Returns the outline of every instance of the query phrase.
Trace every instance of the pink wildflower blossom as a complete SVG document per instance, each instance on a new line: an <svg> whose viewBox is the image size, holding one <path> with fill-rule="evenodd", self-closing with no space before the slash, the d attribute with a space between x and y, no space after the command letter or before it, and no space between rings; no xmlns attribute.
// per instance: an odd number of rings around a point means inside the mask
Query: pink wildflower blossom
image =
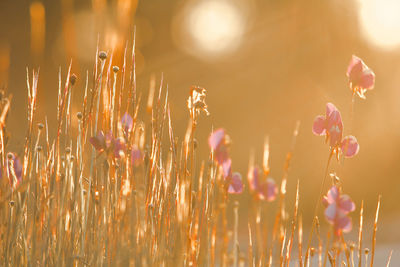
<svg viewBox="0 0 400 267"><path fill-rule="evenodd" d="M10 185L14 188L22 181L22 173L23 167L21 162L18 156L17 156L13 153L9 152L8 155L6 162L7 167L6 169L6 173L9 180ZM2 172L0 172L0 178L2 178Z"/></svg>
<svg viewBox="0 0 400 267"><path fill-rule="evenodd" d="M232 173L231 166L232 162L230 158L229 158L221 164L222 169L222 173L225 180L227 184L228 193L233 194L241 194L243 191L244 186L242 180L242 176L237 172Z"/></svg>
<svg viewBox="0 0 400 267"><path fill-rule="evenodd" d="M142 163L144 159L144 155L140 149L134 144L131 149L131 162L133 166L138 166Z"/></svg>
<svg viewBox="0 0 400 267"><path fill-rule="evenodd" d="M373 71L359 58L357 56L353 55L351 60L347 69L347 76L349 79L349 84L351 91L352 89L353 95L357 94L360 98L365 99L365 94L367 90L373 89L375 81L375 75Z"/></svg>
<svg viewBox="0 0 400 267"><path fill-rule="evenodd" d="M106 134L105 136L101 130L97 135L96 137L91 137L89 140L90 142L93 146L99 153L106 152L107 155L111 155L115 158L120 158L124 153L125 147L125 143L122 138L114 138L111 131Z"/></svg>
<svg viewBox="0 0 400 267"><path fill-rule="evenodd" d="M133 124L133 118L127 113L126 112L122 118L121 117L121 122L122 128L123 128L125 132L130 132L132 130Z"/></svg>
<svg viewBox="0 0 400 267"><path fill-rule="evenodd" d="M275 200L276 196L277 196L278 190L277 186L275 182L272 178L268 178L264 181L260 181L260 173L261 173L260 169L256 166L253 166L249 172L248 177L249 186L250 190L254 192L256 197L261 200L265 200L269 202Z"/></svg>
<svg viewBox="0 0 400 267"><path fill-rule="evenodd" d="M220 129L215 130L210 136L208 140L209 145L214 152L214 157L217 162L221 165L229 158L228 152L227 139L224 129L220 128Z"/></svg>
<svg viewBox="0 0 400 267"><path fill-rule="evenodd" d="M359 145L356 138L354 136L350 135L343 138L343 124L340 112L332 103L327 103L326 108L326 115L324 116L320 115L316 117L314 121L312 130L314 134L319 136L324 135L326 136L326 142L327 141L335 154L336 152L338 157L340 152L346 157L350 158L354 156L358 153L359 149Z"/></svg>
<svg viewBox="0 0 400 267"><path fill-rule="evenodd" d="M346 233L351 231L352 227L352 223L351 218L347 216L351 212L355 210L355 205L349 196L341 193L339 188L335 185L330 188L327 194L322 201L325 207L326 207L325 212L325 216L328 222L334 227L334 231L337 236L340 235L341 231Z"/></svg>
<svg viewBox="0 0 400 267"><path fill-rule="evenodd" d="M227 189L228 193L233 194L239 194L243 192L244 184L243 186L242 177L238 172L232 173L231 169L232 163L228 153L227 139L229 139L225 133L224 129L218 129L213 132L210 136L208 140L210 146L214 153L214 157L219 166L222 168L222 173L225 180L227 184Z"/></svg>

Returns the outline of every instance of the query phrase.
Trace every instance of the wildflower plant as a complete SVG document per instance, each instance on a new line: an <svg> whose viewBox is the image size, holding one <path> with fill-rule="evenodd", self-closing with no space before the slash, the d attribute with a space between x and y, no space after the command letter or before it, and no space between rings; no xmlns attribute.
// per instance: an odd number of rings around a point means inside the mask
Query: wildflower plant
<svg viewBox="0 0 400 267"><path fill-rule="evenodd" d="M277 186L275 182L271 177L265 178L261 177L263 174L260 170L258 166L253 166L249 171L248 178L249 186L250 190L254 193L255 197L261 200L265 200L269 202L275 200L277 196L278 192L278 190Z"/></svg>
<svg viewBox="0 0 400 267"><path fill-rule="evenodd" d="M299 127L297 122L293 135L292 144L285 160L281 179L275 181L270 176L268 138L264 145L264 155L261 169L251 162L247 177L249 190L245 190L243 179L239 172L233 172L233 162L230 152L231 140L223 128L213 130L208 139L211 157L202 160L197 157L197 146L207 144L195 138L199 114L210 114L206 102L207 90L198 86L189 87L187 104L188 110L188 128L182 140L176 134L171 114L168 89L162 77L157 93L155 76L151 77L149 93L136 86L135 40L130 49L127 44L120 67L115 65L113 52L107 53L97 48L92 75L85 78L73 74L69 65L64 79L60 69L56 117L56 125L48 125L47 118L38 117L36 113L39 72L34 71L32 76L27 75L28 98L27 133L19 158L8 146L7 120L12 98L5 93L0 100L0 163L1 169L0 192L0 262L6 266L245 266L289 266L294 259L299 266L309 266L311 253L317 253L322 267L322 256L340 262L349 252L342 234L351 230L351 212L355 210L355 203L336 185L332 186L322 201L325 206L325 217L342 244L333 254L332 241L319 239L320 247L311 249L311 236L305 251L303 245L303 219L299 210L300 192L300 180L297 183L293 214L287 212L286 190ZM354 136L343 137L343 123L340 113L333 104L328 103L325 116L317 116L313 126L313 134L325 136L330 148L330 158L333 154L351 157L358 153L359 146ZM348 72L351 88L361 97L371 86L372 71L355 58ZM380 199L377 207L370 256L373 264ZM76 86L85 93L81 101L73 102L72 93ZM363 204L361 204L361 217L358 251L362 250L362 220ZM272 212L266 203L277 199L276 212ZM240 216L242 208L251 208L248 216ZM319 221L313 219L311 235L315 227L319 230ZM274 224L269 226L266 221L275 214ZM248 243L246 247L241 236L245 231ZM233 224L228 216L233 205ZM349 262L346 256L346 266L355 266ZM142 95L148 95L147 102L142 99ZM296 248L297 260L292 257ZM78 83L78 78L87 82Z"/></svg>
<svg viewBox="0 0 400 267"><path fill-rule="evenodd" d="M363 99L366 99L365 93L369 90L371 90L374 88L375 80L375 75L373 71L364 63L362 59L354 55L353 55L349 64L347 70L346 74L349 80L349 86L353 94L353 96L356 95Z"/></svg>
<svg viewBox="0 0 400 267"><path fill-rule="evenodd" d="M241 174L236 172L232 174L231 166L232 168L232 161L230 157L228 152L228 148L230 141L229 136L225 134L225 130L221 128L211 133L208 140L209 145L212 150L215 160L219 166L221 166L224 179L226 180L228 187L228 193L235 194L239 194L243 192L243 187L244 187Z"/></svg>
<svg viewBox="0 0 400 267"><path fill-rule="evenodd" d="M323 199L323 203L326 208L324 213L327 220L333 227L336 236L340 236L341 232L345 232L346 233L351 231L352 227L352 223L351 218L347 215L351 212L355 210L355 204L348 195L341 193L341 188L335 185L333 185L329 190L327 194Z"/></svg>
<svg viewBox="0 0 400 267"><path fill-rule="evenodd" d="M331 153L336 155L339 160L340 155L342 155L345 157L350 158L356 155L359 151L359 145L356 138L351 135L349 135L343 138L343 124L340 112L332 103L326 103L326 115L324 116L320 115L316 117L313 124L312 131L315 135L321 136L326 135L326 141L329 145L331 149Z"/></svg>

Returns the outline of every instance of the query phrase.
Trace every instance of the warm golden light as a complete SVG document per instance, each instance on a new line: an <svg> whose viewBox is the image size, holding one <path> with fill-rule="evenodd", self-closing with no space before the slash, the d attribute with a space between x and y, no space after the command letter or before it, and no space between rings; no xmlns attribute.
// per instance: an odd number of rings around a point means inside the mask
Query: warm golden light
<svg viewBox="0 0 400 267"><path fill-rule="evenodd" d="M376 45L386 48L394 48L400 45L400 18L399 14L400 8L400 1L396 0L361 0L360 5L359 17L363 30L363 32L367 39Z"/></svg>
<svg viewBox="0 0 400 267"><path fill-rule="evenodd" d="M193 7L188 15L187 20L188 29L197 47L205 51L213 53L229 51L237 47L240 42L244 29L245 23L239 9L228 1L218 0L208 0L199 3Z"/></svg>
<svg viewBox="0 0 400 267"><path fill-rule="evenodd" d="M40 56L43 53L45 37L45 10L43 4L40 2L33 2L30 7L31 29L31 48L34 55L36 57Z"/></svg>

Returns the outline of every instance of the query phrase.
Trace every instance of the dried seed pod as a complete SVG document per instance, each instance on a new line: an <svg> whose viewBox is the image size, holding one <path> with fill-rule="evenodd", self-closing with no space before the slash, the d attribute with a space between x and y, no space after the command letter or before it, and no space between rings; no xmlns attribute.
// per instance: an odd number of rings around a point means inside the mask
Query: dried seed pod
<svg viewBox="0 0 400 267"><path fill-rule="evenodd" d="M107 57L107 53L104 51L100 51L99 53L99 57L101 60L105 60Z"/></svg>
<svg viewBox="0 0 400 267"><path fill-rule="evenodd" d="M70 81L71 85L74 85L76 82L77 78L76 74L72 74L70 77Z"/></svg>
<svg viewBox="0 0 400 267"><path fill-rule="evenodd" d="M198 145L198 143L197 139L193 139L193 144L194 142L193 146L194 144L194 149L197 149Z"/></svg>
<svg viewBox="0 0 400 267"><path fill-rule="evenodd" d="M113 66L113 72L116 73L119 71L119 67L117 66Z"/></svg>
<svg viewBox="0 0 400 267"><path fill-rule="evenodd" d="M315 254L315 249L313 246L310 250L310 254L312 258Z"/></svg>
<svg viewBox="0 0 400 267"><path fill-rule="evenodd" d="M44 128L44 124L42 123L38 123L37 125L39 130L42 130Z"/></svg>
<svg viewBox="0 0 400 267"><path fill-rule="evenodd" d="M78 120L82 120L83 116L84 115L80 112L79 111L76 115L78 119Z"/></svg>

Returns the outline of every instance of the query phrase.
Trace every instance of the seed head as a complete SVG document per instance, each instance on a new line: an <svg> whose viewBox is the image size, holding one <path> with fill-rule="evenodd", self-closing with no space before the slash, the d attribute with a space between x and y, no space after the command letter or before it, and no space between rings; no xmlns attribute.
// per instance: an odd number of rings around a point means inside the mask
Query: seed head
<svg viewBox="0 0 400 267"><path fill-rule="evenodd" d="M44 128L44 124L42 123L38 123L37 125L39 130L42 130Z"/></svg>
<svg viewBox="0 0 400 267"><path fill-rule="evenodd" d="M77 78L76 74L72 74L70 77L70 81L71 85L74 85L76 82Z"/></svg>
<svg viewBox="0 0 400 267"><path fill-rule="evenodd" d="M310 254L312 258L315 254L315 249L313 246L310 250Z"/></svg>
<svg viewBox="0 0 400 267"><path fill-rule="evenodd" d="M113 72L116 73L119 71L119 67L117 66L113 66Z"/></svg>
<svg viewBox="0 0 400 267"><path fill-rule="evenodd" d="M107 57L107 53L103 51L100 51L99 53L99 57L101 60L105 60Z"/></svg>
<svg viewBox="0 0 400 267"><path fill-rule="evenodd" d="M78 120L82 120L83 116L84 115L80 112L79 111L76 115L78 119Z"/></svg>

